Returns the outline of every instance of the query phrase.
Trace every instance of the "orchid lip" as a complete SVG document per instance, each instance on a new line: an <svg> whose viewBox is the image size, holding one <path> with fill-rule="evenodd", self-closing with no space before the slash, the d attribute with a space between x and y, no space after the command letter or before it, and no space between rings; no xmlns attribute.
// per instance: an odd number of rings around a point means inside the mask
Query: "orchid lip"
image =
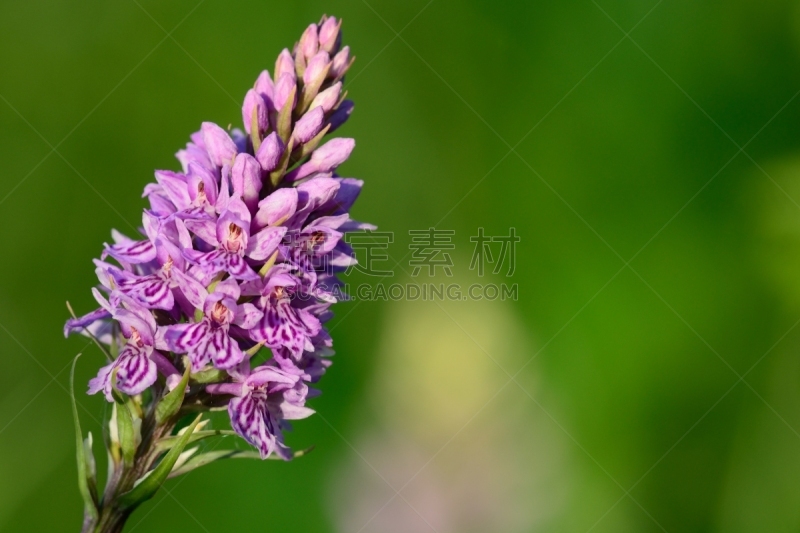
<svg viewBox="0 0 800 533"><path fill-rule="evenodd" d="M233 223L230 223L228 228L227 249L232 252L237 252L241 249L244 248L243 243L243 233L242 228L237 225Z"/></svg>
<svg viewBox="0 0 800 533"><path fill-rule="evenodd" d="M219 324L227 324L228 320L229 309L225 305L220 302L216 302L212 310L211 315L212 320Z"/></svg>
<svg viewBox="0 0 800 533"><path fill-rule="evenodd" d="M133 346L142 347L143 343L141 337L139 333L135 327L131 327L131 335L129 339L128 338L128 343L135 345Z"/></svg>

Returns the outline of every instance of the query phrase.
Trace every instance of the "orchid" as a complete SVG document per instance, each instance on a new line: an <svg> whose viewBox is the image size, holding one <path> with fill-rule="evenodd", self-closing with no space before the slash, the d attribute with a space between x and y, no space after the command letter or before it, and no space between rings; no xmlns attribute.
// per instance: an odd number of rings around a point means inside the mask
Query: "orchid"
<svg viewBox="0 0 800 533"><path fill-rule="evenodd" d="M299 455L285 444L286 421L306 418L315 412L305 403L318 392L308 386L319 381L331 364L332 340L324 325L332 316L330 307L344 297L336 275L355 263L353 251L343 240L345 233L375 227L351 220L349 212L364 182L337 174L356 146L353 138L324 138L348 120L354 105L344 98L343 80L353 61L348 47L341 46L341 21L331 16L307 27L292 51L282 50L271 73L263 70L243 98L241 130L204 121L177 156L180 169L155 171L155 182L145 185L143 195L150 205L143 212L141 236L129 237L115 231L95 263L99 284L92 290L100 308L67 321L64 334L79 333L93 337L108 359L89 383L88 394L100 393L114 405L108 436L111 475L102 497L98 496L84 445L79 451L80 484L85 504L84 532L120 531L129 513L154 494L167 477L179 475L213 459L184 450L187 443L216 433L199 430L204 412L227 407L233 432L255 448L255 452L232 451L230 456L290 459Z"/></svg>

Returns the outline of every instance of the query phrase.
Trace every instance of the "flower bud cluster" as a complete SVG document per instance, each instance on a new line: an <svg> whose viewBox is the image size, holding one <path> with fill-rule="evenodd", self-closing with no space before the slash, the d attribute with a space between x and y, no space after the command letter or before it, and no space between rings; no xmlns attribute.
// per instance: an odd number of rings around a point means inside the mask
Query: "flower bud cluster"
<svg viewBox="0 0 800 533"><path fill-rule="evenodd" d="M176 156L183 168L179 171L159 170L143 192L150 205L143 211L142 238L132 239L115 232L95 265L100 285L92 291L101 308L66 323L65 333L80 332L94 336L117 356L89 382L89 394L101 392L112 402L117 391L134 397L150 388L161 396L177 386L186 370L191 376L184 401L202 408L226 402L233 429L266 458L274 452L284 458L292 457L281 436L288 420L304 418L313 413L305 403L316 392L309 387L319 380L331 363L332 341L324 325L332 316L330 308L341 296L336 275L355 263L352 250L342 239L345 232L372 227L352 220L348 214L364 182L337 174L337 168L350 157L355 140L338 137L323 143L323 138L344 124L354 107L342 91L342 81L352 62L348 46L341 47L341 21L327 16L320 23L310 25L292 50L281 51L272 74L264 70L245 96L242 109L243 129L228 130L207 121ZM271 349L271 357L259 363L261 348Z"/></svg>

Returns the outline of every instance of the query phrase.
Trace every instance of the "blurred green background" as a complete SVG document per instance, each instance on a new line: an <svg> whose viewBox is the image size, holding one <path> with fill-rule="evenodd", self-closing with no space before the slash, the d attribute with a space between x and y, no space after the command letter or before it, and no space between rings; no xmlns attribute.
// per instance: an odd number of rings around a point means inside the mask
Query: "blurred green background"
<svg viewBox="0 0 800 533"><path fill-rule="evenodd" d="M239 124L241 99L260 71L324 12L343 17L345 39L358 58L346 85L357 109L341 134L357 138L357 148L342 173L367 180L354 214L396 234L389 253L399 262L393 282L408 282L408 229L455 229L454 280L467 284L477 280L468 267L477 227L499 236L514 226L521 237L514 276L488 275L482 282L519 283L518 302L341 302L332 326L338 354L312 405L320 414L296 424L288 442L295 447L317 446L313 453L291 464L242 462L216 463L175 482L132 516L127 531L499 532L800 531L800 252L800 6L791 1L486 1L406 0L268 2L204 0L38 1L4 0L0 5L0 244L0 530L12 532L78 531L81 518L68 399L68 363L77 352L85 351L75 379L80 390L102 362L100 353L81 338L62 339L66 299L81 313L92 309L93 259L113 227L132 235L144 205L139 193L156 168L177 168L173 155L203 120ZM104 401L81 395L83 427L98 436ZM350 285L378 281L353 274Z"/></svg>

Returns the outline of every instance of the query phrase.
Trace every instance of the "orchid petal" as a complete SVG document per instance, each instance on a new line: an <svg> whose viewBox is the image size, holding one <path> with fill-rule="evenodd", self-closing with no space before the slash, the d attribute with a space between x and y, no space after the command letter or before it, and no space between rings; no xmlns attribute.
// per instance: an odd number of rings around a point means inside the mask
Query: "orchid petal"
<svg viewBox="0 0 800 533"><path fill-rule="evenodd" d="M246 255L256 261L264 261L273 254L281 240L287 232L287 228L278 226L280 227L268 227L262 230L251 237L246 251Z"/></svg>

